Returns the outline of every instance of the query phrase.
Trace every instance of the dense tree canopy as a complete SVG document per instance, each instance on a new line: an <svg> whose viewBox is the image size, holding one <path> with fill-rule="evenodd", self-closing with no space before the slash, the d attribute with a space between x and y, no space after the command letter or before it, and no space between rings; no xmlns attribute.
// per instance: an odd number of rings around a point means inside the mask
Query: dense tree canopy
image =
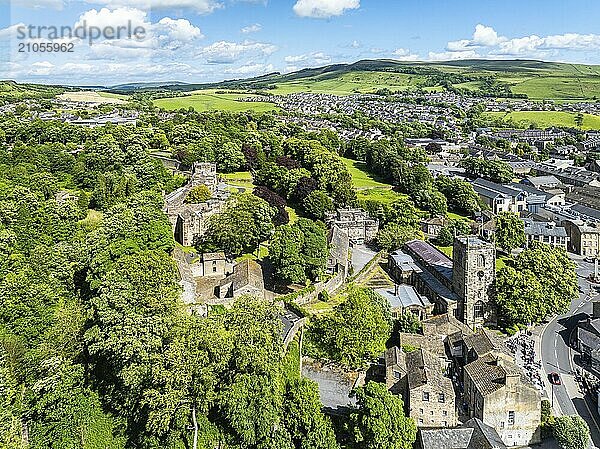
<svg viewBox="0 0 600 449"><path fill-rule="evenodd" d="M574 263L569 258L566 252L563 248L542 244L535 244L523 251L508 265L498 270L496 289L500 318L505 326L511 326L517 324L535 324L541 322L546 316L556 313L563 313L567 311L572 300L577 298L579 292Z"/></svg>
<svg viewBox="0 0 600 449"><path fill-rule="evenodd" d="M398 396L392 395L383 384L370 382L364 387L358 388L355 392L357 403L357 410L352 413L350 419L356 448L383 449L411 449L416 439L417 431L416 425L412 419L405 416L403 400Z"/></svg>
<svg viewBox="0 0 600 449"><path fill-rule="evenodd" d="M328 255L327 234L326 227L321 223L315 222L301 217L295 224L278 227L271 240L270 247L270 258L275 268L276 278L284 282L302 284L308 279L315 281L321 275L325 267Z"/></svg>
<svg viewBox="0 0 600 449"><path fill-rule="evenodd" d="M245 193L231 198L223 213L210 217L207 232L199 243L200 247L206 251L222 250L231 255L240 255L246 252L252 252L257 249L259 244L269 238L274 228L273 222L276 212L266 201L250 193Z"/></svg>
<svg viewBox="0 0 600 449"><path fill-rule="evenodd" d="M316 356L332 359L351 367L363 367L382 353L385 349L385 344L390 335L391 327L391 317L388 302L370 289L351 286L345 295L343 302L337 306L332 314L314 320L311 324L309 335L309 347Z"/></svg>
<svg viewBox="0 0 600 449"><path fill-rule="evenodd" d="M495 240L497 245L508 253L509 253L514 249L524 246L526 242L525 228L524 223L517 214L510 212L499 213L496 219L496 225Z"/></svg>

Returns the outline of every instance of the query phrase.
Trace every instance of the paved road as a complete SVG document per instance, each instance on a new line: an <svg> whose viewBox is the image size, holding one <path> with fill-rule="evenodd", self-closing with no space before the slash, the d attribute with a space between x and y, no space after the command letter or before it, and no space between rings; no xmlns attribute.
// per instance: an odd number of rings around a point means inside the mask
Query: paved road
<svg viewBox="0 0 600 449"><path fill-rule="evenodd" d="M558 372L562 380L562 385L553 386L554 408L566 415L578 414L584 418L590 427L593 444L600 447L600 417L597 412L595 404L588 398L583 397L580 393L574 380L573 373L576 366L573 361L574 352L569 346L569 342L574 338L578 321L585 318L585 313L591 313L592 309L591 299L596 295L592 285L586 278L593 270L592 264L578 261L578 279L580 290L580 297L571 304L570 311L566 314L555 318L547 325L542 336L541 347L541 357L545 373Z"/></svg>

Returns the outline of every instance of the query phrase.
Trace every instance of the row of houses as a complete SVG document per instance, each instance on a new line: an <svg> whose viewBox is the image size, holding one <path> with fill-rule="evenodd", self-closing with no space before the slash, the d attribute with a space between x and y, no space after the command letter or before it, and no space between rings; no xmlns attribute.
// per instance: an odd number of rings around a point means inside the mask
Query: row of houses
<svg viewBox="0 0 600 449"><path fill-rule="evenodd" d="M500 336L483 328L475 331L450 314L442 314L423 321L423 335L401 334L399 339L402 347L394 347L387 350L384 357L386 385L392 393L402 395L408 416L414 419L421 432L418 441L422 449L437 448L436 442L462 433L460 429L470 428L475 423L484 428L492 447L521 446L538 443L540 438L541 395L537 388L526 379ZM462 443L455 441L449 448L487 447L483 446L471 446L468 439ZM458 427L459 417L463 420L469 420L465 425Z"/></svg>

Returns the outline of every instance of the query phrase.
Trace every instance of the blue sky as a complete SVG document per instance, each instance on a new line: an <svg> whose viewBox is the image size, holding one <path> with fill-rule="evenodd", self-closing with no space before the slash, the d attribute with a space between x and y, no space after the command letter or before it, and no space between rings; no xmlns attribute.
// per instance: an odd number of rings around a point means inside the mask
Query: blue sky
<svg viewBox="0 0 600 449"><path fill-rule="evenodd" d="M205 82L254 76L274 71L287 72L303 68L370 58L431 61L473 58L509 59L526 58L594 64L600 64L600 35L598 29L600 2L588 0L423 0L412 2L401 0L46 0L0 0L0 78L32 82L111 85L124 82L165 81ZM18 28L26 26L74 26L84 24L101 28L129 23L145 28L146 38L97 39L91 46L76 37L50 41L46 34L37 39L19 39ZM72 43L73 53L18 52L19 44L48 42Z"/></svg>

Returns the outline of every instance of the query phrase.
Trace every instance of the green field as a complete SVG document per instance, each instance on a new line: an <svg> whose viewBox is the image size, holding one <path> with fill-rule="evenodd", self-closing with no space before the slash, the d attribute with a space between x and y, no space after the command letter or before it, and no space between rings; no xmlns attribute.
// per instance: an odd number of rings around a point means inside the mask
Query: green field
<svg viewBox="0 0 600 449"><path fill-rule="evenodd" d="M528 126L534 124L541 128L545 128L553 126L570 127L576 127L575 122L575 113L555 111L516 111L511 113L497 112L490 112L485 114L493 117L507 119L511 119L516 122L522 122ZM600 116L584 114L583 130L600 130Z"/></svg>
<svg viewBox="0 0 600 449"><path fill-rule="evenodd" d="M340 95L349 95L353 93L371 93L380 89L386 88L392 91L401 91L413 88L418 88L424 80L423 76L398 73L393 73L372 71L374 72L357 72L338 74L330 74L322 75L312 78L281 82L276 84L276 88L270 91L271 93L283 95L300 92L320 93ZM440 90L440 88L434 87L426 87L425 90Z"/></svg>
<svg viewBox="0 0 600 449"><path fill-rule="evenodd" d="M265 102L243 102L238 100L242 98L246 98L257 97L257 95L237 93L218 93L214 90L206 90L204 91L196 91L187 96L170 98L166 98L155 100L154 104L159 107L170 110L193 107L196 111L201 112L216 110L235 112L249 111L262 112L277 110L277 108L274 104Z"/></svg>
<svg viewBox="0 0 600 449"><path fill-rule="evenodd" d="M391 189L391 185L385 182L376 176L368 172L365 163L346 158L342 158L348 169L352 177L353 185L358 189L369 189L374 188Z"/></svg>
<svg viewBox="0 0 600 449"><path fill-rule="evenodd" d="M129 98L129 96L128 95L112 93L108 92L98 92L99 96L107 98L111 98L123 100L127 101Z"/></svg>

